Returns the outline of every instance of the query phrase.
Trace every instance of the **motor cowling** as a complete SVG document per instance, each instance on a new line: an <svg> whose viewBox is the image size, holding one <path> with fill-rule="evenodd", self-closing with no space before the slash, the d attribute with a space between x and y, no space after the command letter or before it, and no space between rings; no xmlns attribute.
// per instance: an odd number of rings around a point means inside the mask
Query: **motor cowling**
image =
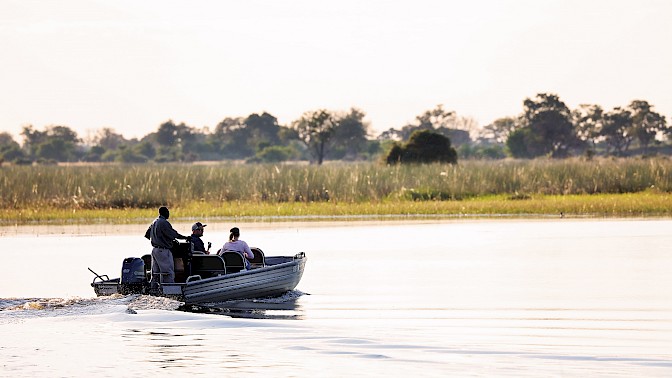
<svg viewBox="0 0 672 378"><path fill-rule="evenodd" d="M124 259L121 272L120 285L121 283L121 290L123 294L134 293L141 293L146 279L145 272L145 266L144 262L141 258L133 257Z"/></svg>

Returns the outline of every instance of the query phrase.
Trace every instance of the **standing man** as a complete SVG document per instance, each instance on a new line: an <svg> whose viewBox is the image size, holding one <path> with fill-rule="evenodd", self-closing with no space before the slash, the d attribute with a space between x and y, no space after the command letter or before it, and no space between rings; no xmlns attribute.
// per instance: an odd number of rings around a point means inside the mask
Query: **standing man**
<svg viewBox="0 0 672 378"><path fill-rule="evenodd" d="M208 226L201 223L201 222L197 222L192 225L192 231L191 240L193 244L193 251L200 251L209 254L211 243L208 243L208 249L206 250L204 243L201 239L204 232L204 227Z"/></svg>
<svg viewBox="0 0 672 378"><path fill-rule="evenodd" d="M151 282L160 282L158 275L160 273L168 273L162 280L163 283L173 283L175 275L174 270L174 262L172 254L170 250L173 239L182 239L189 240L191 237L184 236L175 231L172 226L168 221L169 215L169 211L167 207L163 206L159 208L159 216L155 219L146 232L145 237L150 240L153 248L151 253L152 259L151 269L152 275Z"/></svg>

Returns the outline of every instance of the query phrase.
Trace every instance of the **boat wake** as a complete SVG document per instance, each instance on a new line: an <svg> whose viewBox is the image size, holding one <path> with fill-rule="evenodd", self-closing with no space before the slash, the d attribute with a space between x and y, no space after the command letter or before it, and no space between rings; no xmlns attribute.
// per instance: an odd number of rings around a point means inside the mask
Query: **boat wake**
<svg viewBox="0 0 672 378"><path fill-rule="evenodd" d="M134 294L130 295L115 294L108 296L88 298L75 297L71 298L0 298L0 318L9 319L62 316L103 314L111 311L111 307L126 306L126 312L133 314L143 310L160 310L218 314L234 317L269 319L296 319L301 317L297 313L300 307L295 301L306 293L296 290L292 290L279 297L254 299L250 300L236 300L207 304L196 306L164 297Z"/></svg>
<svg viewBox="0 0 672 378"><path fill-rule="evenodd" d="M0 318L7 319L19 319L23 318L90 315L103 314L117 311L119 306L125 306L128 313L136 313L136 310L175 310L184 304L167 298L142 295L122 295L116 294L111 296L87 298L16 298L0 299Z"/></svg>
<svg viewBox="0 0 672 378"><path fill-rule="evenodd" d="M82 298L78 297L66 298L6 298L0 299L0 324L11 323L32 318L44 318L68 316L93 315L104 314L118 311L119 306L127 306L133 298L119 295L117 296L95 298Z"/></svg>

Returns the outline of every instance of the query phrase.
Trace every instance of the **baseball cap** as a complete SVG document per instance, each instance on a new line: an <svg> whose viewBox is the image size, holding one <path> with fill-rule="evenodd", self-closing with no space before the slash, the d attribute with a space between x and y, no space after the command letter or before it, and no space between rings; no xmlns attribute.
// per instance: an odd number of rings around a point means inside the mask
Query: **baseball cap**
<svg viewBox="0 0 672 378"><path fill-rule="evenodd" d="M207 225L200 223L202 222L197 222L192 225L192 231L200 229L206 227Z"/></svg>

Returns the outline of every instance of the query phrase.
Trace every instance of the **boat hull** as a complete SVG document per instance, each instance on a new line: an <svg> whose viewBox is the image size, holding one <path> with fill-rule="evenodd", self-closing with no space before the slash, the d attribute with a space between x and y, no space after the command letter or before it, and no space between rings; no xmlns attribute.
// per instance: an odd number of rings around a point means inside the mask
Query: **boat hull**
<svg viewBox="0 0 672 378"><path fill-rule="evenodd" d="M193 304L219 302L234 299L256 298L274 296L278 296L295 288L301 280L307 258L303 257L278 264L241 272L189 282L183 288L184 302Z"/></svg>
<svg viewBox="0 0 672 378"><path fill-rule="evenodd" d="M265 266L250 270L216 276L208 278L202 278L198 275L190 276L186 283L174 283L161 285L157 288L150 289L148 281L138 285L130 285L121 283L119 278L100 280L96 280L91 284L97 296L105 296L115 294L147 294L175 298L183 301L187 304L194 304L213 303L236 299L249 299L266 297L279 296L294 289L301 280L307 259L304 253L300 253L292 257L280 256L267 257Z"/></svg>

